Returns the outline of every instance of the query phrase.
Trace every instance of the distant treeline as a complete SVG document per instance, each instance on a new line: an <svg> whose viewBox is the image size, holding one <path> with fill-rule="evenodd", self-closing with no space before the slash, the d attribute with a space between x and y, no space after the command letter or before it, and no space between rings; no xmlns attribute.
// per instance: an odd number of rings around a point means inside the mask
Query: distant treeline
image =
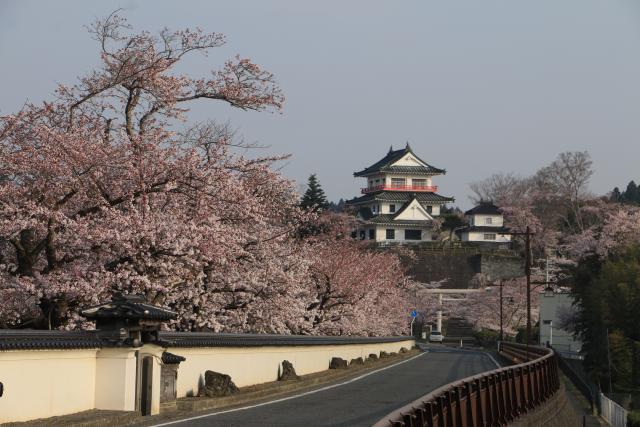
<svg viewBox="0 0 640 427"><path fill-rule="evenodd" d="M614 188L611 193L610 200L613 202L632 204L640 204L640 189L633 180L628 183L626 190L621 192L618 187Z"/></svg>

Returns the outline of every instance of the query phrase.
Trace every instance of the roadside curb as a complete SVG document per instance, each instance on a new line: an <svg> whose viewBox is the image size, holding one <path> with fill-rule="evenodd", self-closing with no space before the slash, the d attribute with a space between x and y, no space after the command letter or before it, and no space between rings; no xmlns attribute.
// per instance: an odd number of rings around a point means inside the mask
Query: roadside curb
<svg viewBox="0 0 640 427"><path fill-rule="evenodd" d="M378 363L374 369L358 369L358 371L352 370L354 374L362 374L356 376L350 375L342 377L343 382L337 382L341 378L337 377L325 383L325 387L310 387L302 388L295 394L287 393L283 393L281 397L274 395L270 395L268 399L260 401L253 400L251 405L236 405L219 409L218 411L209 411L205 410L197 412L189 418L190 413L174 414L172 418L163 421L159 419L161 415L155 416L158 423L151 423L152 419L144 423L145 426L161 427L174 424L180 424L198 419L213 417L233 412L241 411L269 405L306 396L349 384L360 380L364 378L409 362L429 352L415 351L406 354L412 357L395 357L389 358L391 363Z"/></svg>
<svg viewBox="0 0 640 427"><path fill-rule="evenodd" d="M336 370L327 370L311 374L302 375L300 381L291 381L284 383L277 381L239 388L239 393L231 396L212 398L193 397L177 399L177 410L148 417L140 417L133 423L128 425L143 426L156 425L160 426L182 420L191 415L197 418L214 414L218 411L225 412L239 410L248 405L254 405L259 406L272 403L279 400L298 397L298 395L313 393L327 387L339 386L342 381L355 380L359 378L410 360L428 352L420 349L413 349L405 353L388 356L373 362L369 362L364 365L357 365L351 368Z"/></svg>

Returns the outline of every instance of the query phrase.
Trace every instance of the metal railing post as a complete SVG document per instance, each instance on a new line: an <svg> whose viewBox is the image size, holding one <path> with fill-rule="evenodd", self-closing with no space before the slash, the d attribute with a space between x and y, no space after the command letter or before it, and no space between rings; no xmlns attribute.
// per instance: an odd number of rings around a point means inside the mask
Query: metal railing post
<svg viewBox="0 0 640 427"><path fill-rule="evenodd" d="M546 349L518 344L501 342L499 346L501 354L519 361L525 361L516 365L487 372L446 385L393 412L377 423L375 427L390 426L406 427L417 426L442 427L460 427L506 425L534 408L543 404L556 393L559 388L558 364L552 349Z"/></svg>

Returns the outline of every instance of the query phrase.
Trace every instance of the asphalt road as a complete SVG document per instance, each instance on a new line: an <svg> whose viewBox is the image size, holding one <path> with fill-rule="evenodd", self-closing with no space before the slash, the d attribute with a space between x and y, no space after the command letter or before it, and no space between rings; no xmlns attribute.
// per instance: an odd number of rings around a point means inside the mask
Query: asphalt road
<svg viewBox="0 0 640 427"><path fill-rule="evenodd" d="M478 373L496 368L494 362L484 353L454 350L436 346L428 346L428 352L406 362L369 375L355 381L291 399L251 408L210 414L196 418L189 418L161 425L184 426L273 426L284 427L341 426L345 427L370 426L388 413L447 383Z"/></svg>

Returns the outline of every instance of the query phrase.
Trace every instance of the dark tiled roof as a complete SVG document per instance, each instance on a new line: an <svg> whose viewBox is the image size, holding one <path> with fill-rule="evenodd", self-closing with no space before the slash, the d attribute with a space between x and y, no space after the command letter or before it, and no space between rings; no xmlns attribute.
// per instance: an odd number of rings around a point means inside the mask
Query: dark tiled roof
<svg viewBox="0 0 640 427"><path fill-rule="evenodd" d="M360 337L338 336L334 337L326 336L275 335L261 334L234 334L199 332L159 332L159 344L168 347L244 347L269 346L336 345L345 345L371 343L383 343L404 341L412 338L407 336L389 337Z"/></svg>
<svg viewBox="0 0 640 427"><path fill-rule="evenodd" d="M369 220L367 222L371 224L386 225L398 225L421 226L432 226L432 220L398 220L394 219L397 214L380 214L373 217Z"/></svg>
<svg viewBox="0 0 640 427"><path fill-rule="evenodd" d="M367 220L374 216L374 215L370 208L368 207L363 207L359 209L358 212L359 215L362 219Z"/></svg>
<svg viewBox="0 0 640 427"><path fill-rule="evenodd" d="M165 351L164 351L161 356L161 360L163 364L178 364L186 360L186 358L182 356L176 355L172 353Z"/></svg>
<svg viewBox="0 0 640 427"><path fill-rule="evenodd" d="M98 337L96 331L73 331L21 330L0 330L0 351L13 350L61 349L96 349L102 347L101 341Z"/></svg>
<svg viewBox="0 0 640 427"><path fill-rule="evenodd" d="M502 215L500 208L491 203L485 202L481 202L480 204L469 210L464 213L464 215Z"/></svg>
<svg viewBox="0 0 640 427"><path fill-rule="evenodd" d="M421 166L398 166L386 166L380 169L381 172L394 173L404 174L421 175L426 175L443 174L447 172L443 169L439 169L429 165L427 167Z"/></svg>
<svg viewBox="0 0 640 427"><path fill-rule="evenodd" d="M508 233L511 229L504 227L481 226L470 226L460 230L462 231L460 232L490 232L500 234Z"/></svg>
<svg viewBox="0 0 640 427"><path fill-rule="evenodd" d="M355 177L365 176L379 172L397 172L402 173L403 169L399 168L410 168L405 170L408 173L433 175L434 174L443 174L447 171L429 165L414 154L407 142L407 146L403 149L395 151L391 149L385 157L372 165L358 172L353 173ZM427 166L395 166L391 167L390 165L403 157L406 153L411 153L415 158L425 164Z"/></svg>
<svg viewBox="0 0 640 427"><path fill-rule="evenodd" d="M422 203L442 203L453 202L454 198L442 196L438 194L430 192L412 192L390 191L379 191L381 192L371 193L347 201L346 203L353 205L377 201L400 202L407 202L415 198Z"/></svg>
<svg viewBox="0 0 640 427"><path fill-rule="evenodd" d="M177 313L163 308L152 305L146 302L145 297L138 295L124 295L117 293L112 298L111 302L102 304L98 306L83 310L81 314L91 320L101 318L143 319L165 321L177 318Z"/></svg>

